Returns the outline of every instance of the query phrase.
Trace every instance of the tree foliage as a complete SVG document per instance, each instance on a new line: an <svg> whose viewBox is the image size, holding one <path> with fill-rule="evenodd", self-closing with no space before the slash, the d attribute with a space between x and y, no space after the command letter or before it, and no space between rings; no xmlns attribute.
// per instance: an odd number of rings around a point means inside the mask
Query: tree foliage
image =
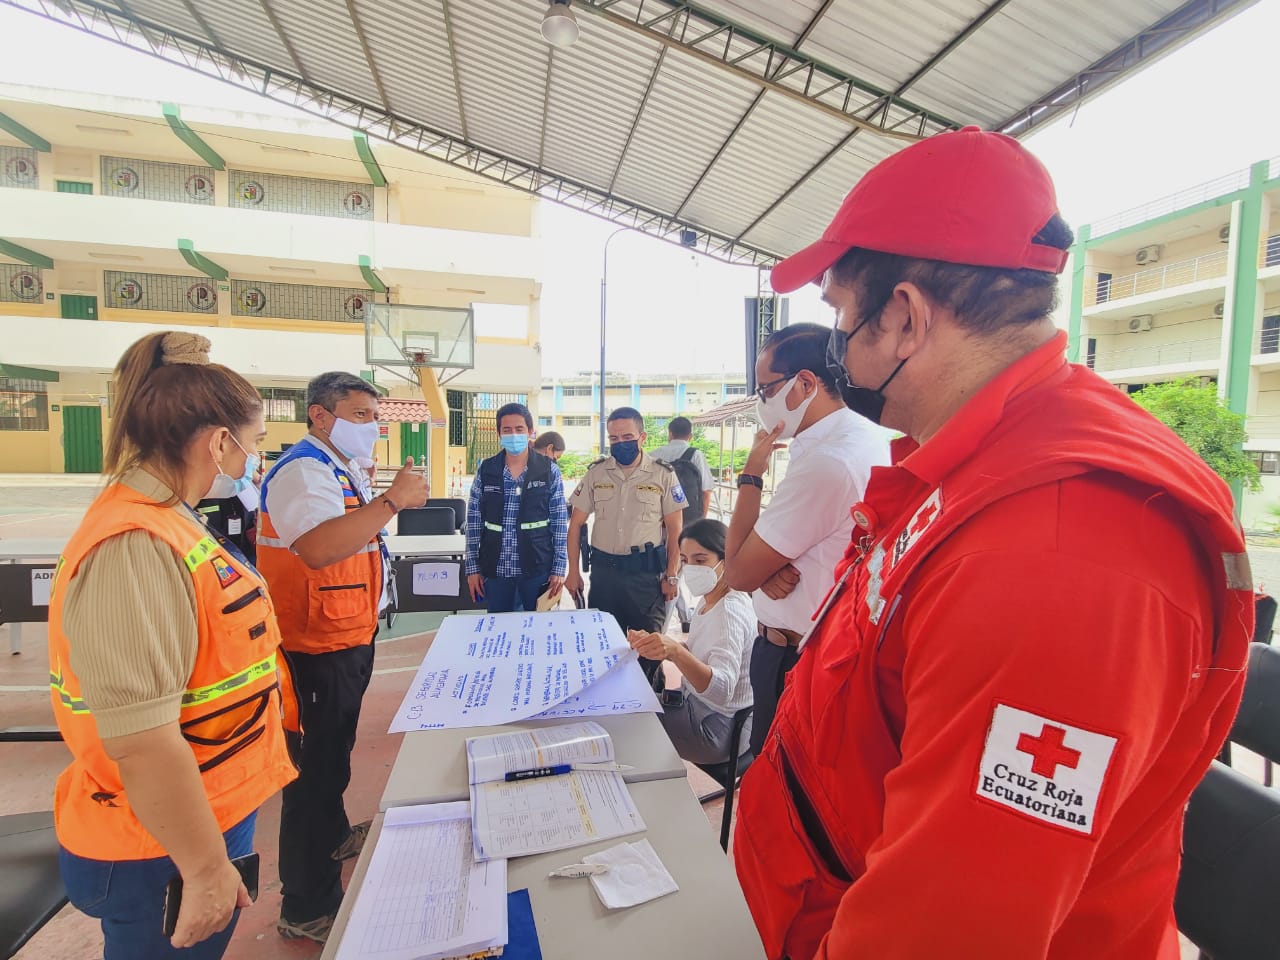
<svg viewBox="0 0 1280 960"><path fill-rule="evenodd" d="M730 470L729 479L742 471L749 451L749 444L752 438L751 431L740 428L738 432L739 442L749 443L734 450L725 449L722 463L718 437L708 437L701 425L694 425L691 445L704 453L713 474L718 474L725 470ZM580 452L566 451L560 459L559 466L564 477L574 479L582 476L595 458L590 452ZM646 437L644 448L649 453L668 442L667 424L671 418L646 416L644 426Z"/></svg>
<svg viewBox="0 0 1280 960"><path fill-rule="evenodd" d="M1202 386L1198 378L1190 377L1170 382L1150 385L1132 395L1132 399L1171 429L1220 476L1228 483L1239 480L1248 489L1255 492L1261 490L1258 468L1241 447L1246 438L1244 416L1230 410L1220 398L1214 385Z"/></svg>

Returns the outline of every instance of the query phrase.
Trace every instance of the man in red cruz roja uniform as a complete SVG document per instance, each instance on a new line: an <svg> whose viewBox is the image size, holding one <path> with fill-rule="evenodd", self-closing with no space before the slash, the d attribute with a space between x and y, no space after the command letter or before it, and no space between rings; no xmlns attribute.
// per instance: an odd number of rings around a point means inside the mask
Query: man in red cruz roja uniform
<svg viewBox="0 0 1280 960"><path fill-rule="evenodd" d="M873 469L864 501L853 506L854 538L790 679L764 750L743 781L735 848L737 872L770 959L982 957L986 960L1177 960L1173 907L1184 805L1224 738L1238 704L1253 616L1249 565L1227 487L1175 435L1090 371L1065 361L1066 338L1049 318L1072 234L1058 214L1052 182L1040 163L1011 138L968 128L928 138L881 162L854 187L821 240L776 266L771 281L783 293L816 280L836 314L830 356L849 407L907 435L895 445L893 466Z"/></svg>

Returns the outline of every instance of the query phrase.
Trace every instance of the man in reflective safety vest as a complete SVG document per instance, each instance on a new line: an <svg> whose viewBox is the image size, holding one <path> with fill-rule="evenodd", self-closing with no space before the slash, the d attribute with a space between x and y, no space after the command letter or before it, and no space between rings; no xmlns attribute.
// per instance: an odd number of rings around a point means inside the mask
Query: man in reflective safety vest
<svg viewBox="0 0 1280 960"><path fill-rule="evenodd" d="M382 525L401 508L419 507L427 500L427 482L409 460L384 495L371 497L371 472L378 433L378 395L372 386L354 375L335 371L315 377L307 387L308 434L277 462L263 483L258 544L258 563L271 588L286 650L291 653L305 730L299 779L283 792L279 865L284 897L278 929L283 936L324 942L342 898L341 861L359 853L368 824L350 825L343 801L363 696L371 676L378 613L387 606L390 565L381 537Z"/></svg>
<svg viewBox="0 0 1280 960"><path fill-rule="evenodd" d="M863 501L853 506L854 538L789 680L764 750L743 779L734 853L740 880L770 960L838 957L1176 960L1179 953L1172 908L1185 803L1225 737L1238 703L1253 616L1249 567L1228 488L1174 434L1089 370L1065 362L1066 337L1051 322L1057 277L1072 241L1045 169L1013 139L968 128L928 138L883 161L858 182L821 240L775 267L772 283L782 293L817 280L836 315L829 357L850 408L907 434L894 448L894 466L874 468Z"/></svg>
<svg viewBox="0 0 1280 960"><path fill-rule="evenodd" d="M533 611L544 591L554 599L562 588L567 570L567 511L561 473L551 458L530 450L534 420L526 405L510 402L499 409L495 418L503 451L481 462L471 489L468 506L466 568L472 601L485 599L488 612Z"/></svg>

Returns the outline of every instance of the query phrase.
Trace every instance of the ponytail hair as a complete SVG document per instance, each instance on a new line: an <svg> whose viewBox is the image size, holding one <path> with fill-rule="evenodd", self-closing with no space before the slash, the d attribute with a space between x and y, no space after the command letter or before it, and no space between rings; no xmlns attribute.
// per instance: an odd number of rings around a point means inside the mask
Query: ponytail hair
<svg viewBox="0 0 1280 960"><path fill-rule="evenodd" d="M127 348L116 367L114 407L104 459L104 475L113 483L144 462L180 497L185 453L192 438L204 428L223 426L235 431L250 423L262 408L261 397L242 375L209 360L210 340L197 334L170 331L150 334Z"/></svg>

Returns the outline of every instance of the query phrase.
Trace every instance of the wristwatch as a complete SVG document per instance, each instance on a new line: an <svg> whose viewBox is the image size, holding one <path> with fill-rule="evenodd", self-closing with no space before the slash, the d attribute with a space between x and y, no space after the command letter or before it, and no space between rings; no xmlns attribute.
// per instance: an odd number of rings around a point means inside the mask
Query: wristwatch
<svg viewBox="0 0 1280 960"><path fill-rule="evenodd" d="M763 477L744 473L740 473L737 478L737 486L740 488L744 486L753 486L763 490Z"/></svg>
<svg viewBox="0 0 1280 960"><path fill-rule="evenodd" d="M679 576L664 576L665 583L666 582L674 585L679 583Z"/></svg>

